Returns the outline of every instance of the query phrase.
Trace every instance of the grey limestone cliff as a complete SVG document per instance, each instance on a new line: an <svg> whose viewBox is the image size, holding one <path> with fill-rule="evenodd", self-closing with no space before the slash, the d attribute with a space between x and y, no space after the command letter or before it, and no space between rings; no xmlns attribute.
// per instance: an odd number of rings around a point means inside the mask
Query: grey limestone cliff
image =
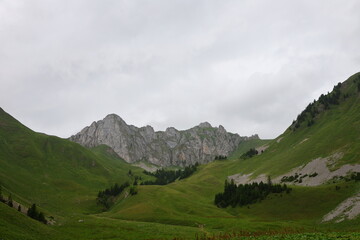
<svg viewBox="0 0 360 240"><path fill-rule="evenodd" d="M97 122L93 122L90 126L86 127L80 132L70 137L70 140L78 143L86 147L94 147L103 144L110 146L115 152L127 162L132 163L139 161L146 161L159 166L183 166L193 164L197 162L204 163L214 160L215 156L220 155L227 156L237 148L240 142L245 141L251 138L258 138L257 134L250 137L241 137L237 134L228 133L223 126L213 127L206 122L187 130L180 131L172 127L167 128L166 131L159 131L155 132L153 128L149 126L139 128L131 125L127 125L120 117L114 114L110 114L103 119Z"/></svg>

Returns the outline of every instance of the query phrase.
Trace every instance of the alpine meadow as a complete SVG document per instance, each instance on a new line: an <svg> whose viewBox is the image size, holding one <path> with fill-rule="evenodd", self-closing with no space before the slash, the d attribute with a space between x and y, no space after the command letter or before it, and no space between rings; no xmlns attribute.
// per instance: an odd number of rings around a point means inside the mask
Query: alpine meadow
<svg viewBox="0 0 360 240"><path fill-rule="evenodd" d="M45 0L0 0L0 240L314 240L360 240L360 0L316 0L240 0L161 0L151 1L129 0L85 0L67 1Z"/></svg>
<svg viewBox="0 0 360 240"><path fill-rule="evenodd" d="M336 239L358 239L360 172L360 147L359 143L360 121L360 73L333 87L333 91L322 95L308 106L280 136L272 140L262 140L257 137L242 137L237 147L225 156L224 147L207 150L216 140L216 136L226 133L221 129L200 125L190 130L178 131L181 141L177 142L180 156L188 141L201 141L206 159L213 159L199 164L172 165L163 167L149 162L144 158L129 163L121 158L110 146L101 143L101 134L93 135L99 137L98 145L88 148L69 140L34 132L23 125L2 109L0 114L1 158L1 221L0 230L2 239L213 239ZM34 204L45 217L46 223L29 216L29 209ZM174 140L170 137L162 138L166 132L159 132L155 139L160 144ZM119 130L124 123L113 121L109 126ZM128 141L134 141L130 148L139 144L133 136ZM215 197L221 193L221 202ZM195 144L187 146L187 152ZM116 134L116 130L111 130L111 134Z"/></svg>

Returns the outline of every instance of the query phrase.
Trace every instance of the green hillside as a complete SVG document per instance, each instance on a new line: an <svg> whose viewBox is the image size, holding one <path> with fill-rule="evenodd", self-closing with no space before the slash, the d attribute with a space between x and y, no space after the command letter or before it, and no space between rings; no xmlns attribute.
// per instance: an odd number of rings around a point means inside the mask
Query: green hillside
<svg viewBox="0 0 360 240"><path fill-rule="evenodd" d="M270 143L270 147L266 150L266 154L241 162L241 172L245 173L264 174L275 176L285 173L291 169L311 161L316 158L323 157L327 157L335 153L341 153L344 155L337 163L335 168L347 163L351 164L360 163L360 144L359 140L360 124L360 73L354 75L344 82L339 89L337 104L329 104L326 108L319 100L311 104L311 108L315 109L317 113L313 117L311 112L306 110L298 116L303 115L302 120L295 121L286 131L275 140ZM330 97L334 95L335 91L328 94ZM310 121L312 122L311 126L308 126ZM297 128L294 126L299 125Z"/></svg>
<svg viewBox="0 0 360 240"><path fill-rule="evenodd" d="M117 182L121 183L125 181L130 180L126 173L131 169L133 172L141 175L142 170L126 163L117 157L105 146L101 146L91 151L82 147L78 144L56 137L34 132L24 126L1 109L0 114L0 180L5 194L12 194L13 199L27 206L35 203L46 212L50 212L60 217L76 213L92 212L97 208L93 200L99 190L107 187L112 183Z"/></svg>
<svg viewBox="0 0 360 240"><path fill-rule="evenodd" d="M346 163L360 163L359 129L360 125L360 97L358 85L360 81L360 75L356 74L341 85L340 94L337 104L331 104L326 109L320 110L313 119L314 123L310 127L305 120L295 129L289 128L277 140L255 143L253 147L268 144L269 148L261 155L245 160L239 159L241 150L245 153L246 149L241 149L227 161L216 161L202 166L198 172L188 179L165 186L141 186L138 195L131 200L120 200L116 206L104 215L115 218L157 222L191 226L204 225L206 230L210 232L217 229L230 231L239 228L254 229L292 227L313 227L316 223L320 228L326 225L319 225L323 216L345 199L359 191L359 184L353 182L345 183L341 182L317 187L295 187L291 195L273 196L249 208L219 209L213 203L215 194L222 191L226 177L238 173L259 175L264 174L275 177L318 157L326 157L337 152L343 153L344 157L338 162L337 167ZM336 192L335 186L345 184L340 191ZM321 104L316 102L316 107L322 108Z"/></svg>
<svg viewBox="0 0 360 240"><path fill-rule="evenodd" d="M194 239L198 236L220 236L212 239L223 239L220 234L237 233L272 234L308 232L351 231L357 230L360 223L360 218L339 223L321 223L322 217L333 209L341 202L359 192L360 183L353 181L336 181L314 187L292 186L292 193L271 194L260 202L246 206L233 208L218 208L214 203L214 196L223 190L226 177L236 174L251 174L255 177L261 174L269 175L273 178L320 157L326 157L340 152L342 157L332 166L333 170L345 164L360 164L360 74L355 74L342 84L336 86L333 91L310 104L281 136L274 140L252 140L241 143L236 151L226 160L218 160L198 167L197 171L189 177L164 186L152 185L137 185L138 194L132 196L124 192L115 198L115 204L106 211L96 204L97 193L115 183L133 182L135 176L140 176L145 179L150 177L142 173L142 169L130 165L122 160L107 146L88 149L67 140L34 132L24 126L0 108L0 180L5 197L11 194L14 200L26 206L36 203L47 217L51 216L55 218L55 225L45 225L29 218L0 202L0 239L52 239L146 239ZM242 160L240 156L251 148L255 148L268 146L262 154ZM326 239L327 235L323 238L315 233L313 239ZM240 237L224 239L249 239ZM294 235L294 239L306 239ZM133 174L129 175L129 169Z"/></svg>

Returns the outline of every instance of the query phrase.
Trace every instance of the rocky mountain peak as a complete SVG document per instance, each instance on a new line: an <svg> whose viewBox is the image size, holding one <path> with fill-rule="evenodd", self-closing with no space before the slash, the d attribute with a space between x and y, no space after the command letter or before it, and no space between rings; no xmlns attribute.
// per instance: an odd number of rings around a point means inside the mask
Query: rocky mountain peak
<svg viewBox="0 0 360 240"><path fill-rule="evenodd" d="M218 128L220 132L224 132L225 134L226 130L222 125L218 125L220 126Z"/></svg>
<svg viewBox="0 0 360 240"><path fill-rule="evenodd" d="M212 128L212 125L211 124L207 122L202 122L204 123L200 123L198 126L198 127L203 128Z"/></svg>
<svg viewBox="0 0 360 240"><path fill-rule="evenodd" d="M125 121L116 114L109 114L102 120L92 123L89 127L85 127L82 131L70 137L70 140L81 144L86 147L94 147L103 144L107 145L113 149L116 153L126 161L130 163L141 161L146 161L159 166L183 166L193 164L197 162L202 163L213 161L216 156L221 155L225 156L236 150L240 142L253 138L258 138L257 136L247 137L240 137L238 134L228 133L222 125L217 128L213 127L207 122L202 123L195 127L188 130L180 131L173 127L169 127L164 131L155 132L151 126L147 126L139 128L131 125L127 125Z"/></svg>
<svg viewBox="0 0 360 240"><path fill-rule="evenodd" d="M126 126L126 123L121 117L116 114L112 113L113 114L109 114L102 120L106 122L111 122L121 124L125 124Z"/></svg>

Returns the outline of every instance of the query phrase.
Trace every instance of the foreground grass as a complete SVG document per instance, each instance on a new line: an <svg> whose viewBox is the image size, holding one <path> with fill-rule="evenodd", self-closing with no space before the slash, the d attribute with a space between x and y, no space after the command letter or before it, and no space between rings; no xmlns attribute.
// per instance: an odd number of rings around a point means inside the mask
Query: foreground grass
<svg viewBox="0 0 360 240"><path fill-rule="evenodd" d="M360 232L336 232L314 233L309 233L287 234L273 235L273 232L268 232L263 235L259 235L255 233L234 233L210 236L199 236L195 238L198 240L216 240L220 239L233 240L250 240L254 239L259 240L356 240L360 239Z"/></svg>

